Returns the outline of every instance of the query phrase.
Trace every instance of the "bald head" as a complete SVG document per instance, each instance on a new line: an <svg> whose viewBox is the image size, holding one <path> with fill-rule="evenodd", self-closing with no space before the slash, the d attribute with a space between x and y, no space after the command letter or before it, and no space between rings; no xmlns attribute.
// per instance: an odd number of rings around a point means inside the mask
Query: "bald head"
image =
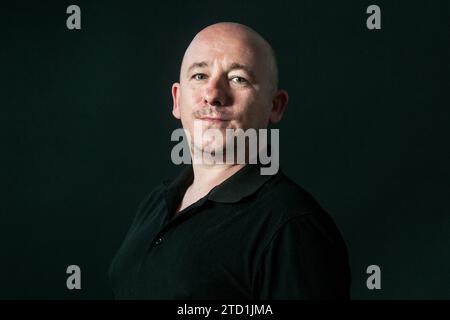
<svg viewBox="0 0 450 320"><path fill-rule="evenodd" d="M200 63L199 59L206 50L215 52L219 55L225 56L230 52L235 52L238 46L239 52L243 57L247 57L252 63L257 72L262 75L272 93L278 89L278 71L277 64L274 52L271 46L262 36L252 29L247 26L241 24L229 22L221 22L209 26L200 31L191 42L184 55L180 71L180 81L184 73L186 73L193 63Z"/></svg>
<svg viewBox="0 0 450 320"><path fill-rule="evenodd" d="M275 57L272 49L265 39L249 27L240 24L225 22L209 26L199 32L194 38L188 47L184 55L180 72L180 81L172 84L173 112L174 117L181 120L184 129L193 137L195 130L194 123L200 123L202 128L218 128L222 133L224 138L223 143L217 138L212 143L212 149L219 150L228 143L230 138L226 138L226 130L266 129L269 123L276 123L280 121L288 101L288 95L286 90L278 89L277 80L277 67ZM196 147L200 150L207 145L202 139Z"/></svg>

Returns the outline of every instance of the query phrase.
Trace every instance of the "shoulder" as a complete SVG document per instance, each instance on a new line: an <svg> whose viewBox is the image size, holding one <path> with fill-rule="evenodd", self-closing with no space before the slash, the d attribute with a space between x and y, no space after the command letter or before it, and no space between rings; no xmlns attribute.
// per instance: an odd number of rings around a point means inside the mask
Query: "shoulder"
<svg viewBox="0 0 450 320"><path fill-rule="evenodd" d="M146 193L144 197L141 201L139 205L138 211L144 210L156 202L159 202L165 195L167 181L165 180Z"/></svg>
<svg viewBox="0 0 450 320"><path fill-rule="evenodd" d="M148 214L152 212L154 209L162 204L165 197L167 180L165 180L146 193L142 199L139 204L136 212L134 216L132 224L132 228L137 225L141 224L143 220L145 220Z"/></svg>
<svg viewBox="0 0 450 320"><path fill-rule="evenodd" d="M340 231L332 218L319 203L312 194L289 178L281 170L277 175L266 184L258 197L262 212L266 212L264 218L267 224L271 226L270 235L269 239L273 239L278 236L285 233L289 234L300 233L304 236L311 238L319 236L327 239L333 242L343 243L343 239Z"/></svg>
<svg viewBox="0 0 450 320"><path fill-rule="evenodd" d="M265 185L259 197L263 202L267 203L267 207L282 217L279 218L286 220L303 215L322 213L325 212L324 210L312 194L288 177L281 171Z"/></svg>

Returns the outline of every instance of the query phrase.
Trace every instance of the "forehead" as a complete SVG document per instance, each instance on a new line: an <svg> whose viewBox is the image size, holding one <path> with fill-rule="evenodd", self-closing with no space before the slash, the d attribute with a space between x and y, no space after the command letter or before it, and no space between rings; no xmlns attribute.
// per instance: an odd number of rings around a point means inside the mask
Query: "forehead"
<svg viewBox="0 0 450 320"><path fill-rule="evenodd" d="M261 54L256 45L249 40L245 39L235 39L228 37L219 36L215 37L203 37L195 40L191 43L186 52L183 60L182 71L187 72L189 67L194 63L205 62L209 66L219 63L224 67L226 67L236 63L247 66L248 68L255 69L257 65L261 63Z"/></svg>

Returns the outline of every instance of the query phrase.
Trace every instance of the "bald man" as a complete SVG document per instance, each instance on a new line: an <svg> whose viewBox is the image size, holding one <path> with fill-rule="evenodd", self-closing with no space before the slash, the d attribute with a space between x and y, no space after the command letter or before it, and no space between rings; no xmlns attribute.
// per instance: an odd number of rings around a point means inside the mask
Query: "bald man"
<svg viewBox="0 0 450 320"><path fill-rule="evenodd" d="M109 269L111 283L115 298L175 299L349 299L350 271L346 245L337 227L330 217L310 194L283 174L281 169L272 175L262 175L260 170L264 165L258 160L250 162L248 143L237 148L247 152L244 163L237 161L193 162L175 179L165 181L146 196L139 207L131 226ZM246 26L235 23L217 23L200 31L189 45L182 60L179 81L172 86L173 107L172 112L175 118L179 119L186 134L192 159L198 154L225 155L236 149L233 143L236 136L228 136L225 132L240 132L248 130L266 130L269 123L276 123L281 120L288 101L287 91L278 89L278 69L273 49L258 33ZM202 130L215 129L221 139L196 134L196 127ZM258 150L267 150L268 146L259 141Z"/></svg>

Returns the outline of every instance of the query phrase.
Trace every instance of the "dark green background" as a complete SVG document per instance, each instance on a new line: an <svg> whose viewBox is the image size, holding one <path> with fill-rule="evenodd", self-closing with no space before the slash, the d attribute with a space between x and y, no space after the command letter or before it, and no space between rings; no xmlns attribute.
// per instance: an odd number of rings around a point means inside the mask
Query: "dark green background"
<svg viewBox="0 0 450 320"><path fill-rule="evenodd" d="M348 243L353 276L352 295L353 299L413 299L450 298L450 150L449 73L450 9L448 1L307 1L241 2L176 1L64 1L3 4L1 10L0 110L1 144L0 298L111 298L106 271L144 195L163 179L174 177L180 170L170 162L170 133L180 125L171 115L170 85L177 79L182 54L195 33L208 24L220 21L237 21L253 27L272 43L279 57L281 86L290 92L290 104L280 127L282 167L286 173L315 196L335 220ZM66 290L66 267L71 264L80 265L82 272L82 291ZM78 3L82 12L82 30L73 32L66 28L66 7ZM366 28L366 7L377 3L382 9L382 30L371 31ZM381 290L370 291L366 287L366 267L372 264L381 266Z"/></svg>

